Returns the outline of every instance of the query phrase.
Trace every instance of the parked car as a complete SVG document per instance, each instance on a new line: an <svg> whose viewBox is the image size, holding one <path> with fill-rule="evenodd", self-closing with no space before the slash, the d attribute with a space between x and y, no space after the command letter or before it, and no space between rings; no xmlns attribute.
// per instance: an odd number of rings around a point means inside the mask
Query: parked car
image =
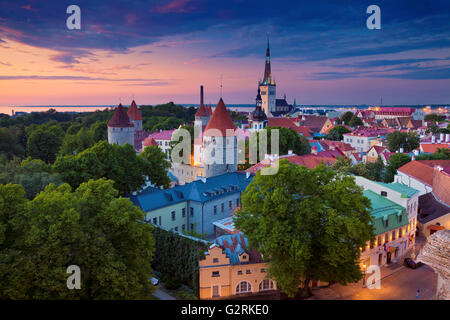
<svg viewBox="0 0 450 320"><path fill-rule="evenodd" d="M415 262L413 259L409 258L405 258L404 260L404 264L405 266L410 268L415 269L423 265L423 263L421 262Z"/></svg>
<svg viewBox="0 0 450 320"><path fill-rule="evenodd" d="M150 280L152 284L153 285L155 286L159 284L159 279L155 277L152 277Z"/></svg>

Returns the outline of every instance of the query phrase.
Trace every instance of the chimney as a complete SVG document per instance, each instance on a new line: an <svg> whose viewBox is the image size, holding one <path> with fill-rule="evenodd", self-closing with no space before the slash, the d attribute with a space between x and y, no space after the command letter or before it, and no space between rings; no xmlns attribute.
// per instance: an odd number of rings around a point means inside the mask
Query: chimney
<svg viewBox="0 0 450 320"><path fill-rule="evenodd" d="M201 85L200 88L200 105L203 105L204 103L204 96L203 85Z"/></svg>

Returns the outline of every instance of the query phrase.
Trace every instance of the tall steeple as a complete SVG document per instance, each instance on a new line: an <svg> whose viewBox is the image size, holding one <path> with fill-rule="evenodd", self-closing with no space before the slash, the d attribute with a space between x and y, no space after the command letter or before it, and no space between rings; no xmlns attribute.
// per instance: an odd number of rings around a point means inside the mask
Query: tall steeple
<svg viewBox="0 0 450 320"><path fill-rule="evenodd" d="M266 53L265 68L264 75L263 84L272 84L271 68L270 59L270 54L269 37L267 33L267 48Z"/></svg>

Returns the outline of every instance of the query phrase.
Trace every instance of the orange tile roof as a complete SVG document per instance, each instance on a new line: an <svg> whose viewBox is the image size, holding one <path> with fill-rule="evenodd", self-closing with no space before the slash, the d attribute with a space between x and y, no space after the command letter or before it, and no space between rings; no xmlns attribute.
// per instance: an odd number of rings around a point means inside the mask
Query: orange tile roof
<svg viewBox="0 0 450 320"><path fill-rule="evenodd" d="M143 120L142 117L140 110L138 109L136 104L134 100L133 100L127 114L131 119L135 121L138 120Z"/></svg>
<svg viewBox="0 0 450 320"><path fill-rule="evenodd" d="M438 165L444 167L450 166L450 160L415 160L409 162L398 169L398 171L416 179L428 185L428 186L432 186L433 184L434 166Z"/></svg>
<svg viewBox="0 0 450 320"><path fill-rule="evenodd" d="M308 154L300 156L294 154L292 155L288 155L282 156L278 159L276 161L281 159L285 159L294 164L295 164L307 167L308 169L312 169L321 164L330 164L334 163L337 159L330 157L324 157L311 154ZM268 167L270 164L270 159L265 159L246 170L246 172L255 173L264 167Z"/></svg>
<svg viewBox="0 0 450 320"><path fill-rule="evenodd" d="M133 127L135 126L131 123L126 111L122 104L119 104L119 105L116 109L112 117L109 121L107 126L110 127Z"/></svg>
<svg viewBox="0 0 450 320"><path fill-rule="evenodd" d="M442 148L446 149L450 148L450 144L444 143L434 143L428 144L429 143L424 143L420 145L422 152L427 153L434 153L438 150L436 149L442 149Z"/></svg>
<svg viewBox="0 0 450 320"><path fill-rule="evenodd" d="M210 136L214 135L213 132L208 132L208 130L213 129L220 130L220 131L224 137L227 136L227 129L235 130L236 128L232 119L221 97L205 129L204 136Z"/></svg>

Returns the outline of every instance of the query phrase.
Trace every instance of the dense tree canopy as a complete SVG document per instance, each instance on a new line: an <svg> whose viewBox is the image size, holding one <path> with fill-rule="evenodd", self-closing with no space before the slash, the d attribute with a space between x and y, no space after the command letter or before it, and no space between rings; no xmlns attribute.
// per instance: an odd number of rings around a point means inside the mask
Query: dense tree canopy
<svg viewBox="0 0 450 320"><path fill-rule="evenodd" d="M280 127L267 127L263 130L267 130L267 139L268 145L267 147L268 153L272 153L271 148L271 132L274 128L279 130L279 155L284 155L288 154L288 151L291 150L298 155L308 154L311 152L311 148L307 139L303 136L298 134L293 130L288 128Z"/></svg>
<svg viewBox="0 0 450 320"><path fill-rule="evenodd" d="M348 111L344 113L341 117L342 118L340 118L343 124L349 125L350 121L354 116L354 113L350 111Z"/></svg>
<svg viewBox="0 0 450 320"><path fill-rule="evenodd" d="M387 134L388 147L391 152L395 152L400 150L402 147L404 151L408 153L415 149L419 147L420 143L420 138L416 133L412 132L405 132L395 131Z"/></svg>
<svg viewBox="0 0 450 320"><path fill-rule="evenodd" d="M348 123L349 126L353 128L355 128L355 127L363 125L363 123L362 119L356 116L353 116L349 122Z"/></svg>
<svg viewBox="0 0 450 320"><path fill-rule="evenodd" d="M331 129L325 137L325 139L337 141L339 141L343 140L343 134L351 132L351 131L346 128L345 126L340 125Z"/></svg>
<svg viewBox="0 0 450 320"><path fill-rule="evenodd" d="M36 128L32 127L27 128L28 141L27 142L27 155L33 157L31 158L39 159L47 163L53 163L60 148L62 143L62 139L64 135L63 131L60 127L56 125L52 126L45 125L41 125Z"/></svg>
<svg viewBox="0 0 450 320"><path fill-rule="evenodd" d="M58 185L62 184L61 178L58 173L53 173L51 166L42 161L43 160L29 158L20 162L20 158L15 158L8 162L0 164L0 184L7 184L11 182L16 184L20 184L24 189L28 199L33 199L39 192L44 190L45 186L51 183Z"/></svg>
<svg viewBox="0 0 450 320"><path fill-rule="evenodd" d="M411 157L407 154L400 153L396 153L396 154L391 155L390 159L389 157L388 165L386 169L386 174L384 180L384 181L389 183L394 181L395 174L397 173L397 169L409 162L411 161Z"/></svg>
<svg viewBox="0 0 450 320"><path fill-rule="evenodd" d="M153 183L159 186L169 187L170 179L167 174L167 170L171 167L171 163L166 159L166 154L157 146L149 146L144 148L144 151L138 155L143 161L143 173L148 176L149 180Z"/></svg>
<svg viewBox="0 0 450 320"><path fill-rule="evenodd" d="M259 251L268 261L268 272L277 282L278 287L290 296L296 295L299 285L306 291L311 280L330 281L343 284L358 281L362 276L359 264L360 248L373 238L372 220L369 209L371 205L370 200L363 196L362 189L355 184L353 177L339 174L321 165L312 170L281 160L277 175L262 175L258 173L242 195L242 209L236 215L235 224L248 238L251 246Z"/></svg>
<svg viewBox="0 0 450 320"><path fill-rule="evenodd" d="M416 156L416 160L450 160L450 149L440 148L434 153L430 154L423 154Z"/></svg>
<svg viewBox="0 0 450 320"><path fill-rule="evenodd" d="M152 272L150 263L152 259L154 244L151 225L139 222L144 219L144 213L126 198L116 198L117 192L113 187L113 182L105 180L92 180L81 185L73 192L68 184L57 187L51 184L31 201L25 200L23 188L15 184L0 185L0 299L148 299L153 289L149 282ZM69 265L78 265L81 270L81 290L68 290L66 282L69 275L66 271Z"/></svg>
<svg viewBox="0 0 450 320"><path fill-rule="evenodd" d="M59 156L54 165L54 170L60 174L63 181L69 183L73 188L77 188L80 184L91 179L98 179L104 177L115 182L115 188L123 195L139 189L145 181L145 176L153 177L158 180L152 182L158 185L166 185L167 179L167 171L163 168L167 168L167 162L161 162L156 165L156 160L148 158L152 154L160 160L164 153L160 154L151 149L142 156L137 156L134 147L128 144L122 146L115 144L110 144L105 141L100 141L93 146L75 155Z"/></svg>
<svg viewBox="0 0 450 320"><path fill-rule="evenodd" d="M433 113L425 115L424 119L425 121L440 122L445 120L445 116L444 115L440 115L435 113Z"/></svg>

